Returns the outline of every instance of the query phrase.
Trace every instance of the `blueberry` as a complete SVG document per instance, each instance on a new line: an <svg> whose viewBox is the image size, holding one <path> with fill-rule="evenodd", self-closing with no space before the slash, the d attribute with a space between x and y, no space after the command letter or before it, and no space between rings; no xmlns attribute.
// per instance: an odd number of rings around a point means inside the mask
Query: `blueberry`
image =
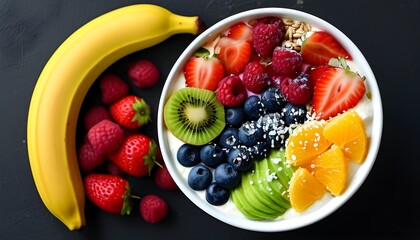
<svg viewBox="0 0 420 240"><path fill-rule="evenodd" d="M280 112L285 104L286 100L281 90L275 87L269 87L262 93L261 97L261 101L267 112L271 113L276 112Z"/></svg>
<svg viewBox="0 0 420 240"><path fill-rule="evenodd" d="M244 111L242 106L238 106L240 107L234 107L226 108L225 113L225 115L226 123L234 127L238 127L245 121L246 115Z"/></svg>
<svg viewBox="0 0 420 240"><path fill-rule="evenodd" d="M274 149L279 149L285 146L285 143L289 135L289 132L288 127L287 127L284 125L282 126L272 130L268 131L265 135L266 140L269 146L269 148Z"/></svg>
<svg viewBox="0 0 420 240"><path fill-rule="evenodd" d="M242 125L239 129L238 135L239 139L240 142L244 145L249 147L250 146L255 145L258 141L262 139L263 135L263 131L255 121L250 121L243 124Z"/></svg>
<svg viewBox="0 0 420 240"><path fill-rule="evenodd" d="M282 111L284 115L285 122L288 126L294 124L300 124L304 123L307 118L307 111L305 106L303 105L295 105L291 103L287 103L283 109Z"/></svg>
<svg viewBox="0 0 420 240"><path fill-rule="evenodd" d="M187 167L191 167L194 166L200 162L200 149L199 147L187 144L184 144L178 149L177 154L177 159L179 163L183 166Z"/></svg>
<svg viewBox="0 0 420 240"><path fill-rule="evenodd" d="M241 171L246 171L251 168L252 164L253 164L253 160L249 151L244 147L238 147L240 148L231 149L228 154L227 158L227 162L233 166L236 170Z"/></svg>
<svg viewBox="0 0 420 240"><path fill-rule="evenodd" d="M257 142L254 146L250 147L250 152L253 159L259 161L257 160L261 160L267 157L270 148L268 142L266 141L259 141L261 142Z"/></svg>
<svg viewBox="0 0 420 240"><path fill-rule="evenodd" d="M192 189L197 190L203 190L207 188L210 184L212 181L212 174L210 170L205 166L203 164L199 164L191 168L191 169L188 175L188 184Z"/></svg>
<svg viewBox="0 0 420 240"><path fill-rule="evenodd" d="M206 193L205 195L207 202L208 202L213 205L218 206L225 204L229 199L230 195L228 190L218 185L218 184L214 182L210 184L210 186L206 189Z"/></svg>
<svg viewBox="0 0 420 240"><path fill-rule="evenodd" d="M224 147L227 148L232 148L233 146L237 146L239 143L238 133L238 129L232 127L228 127L220 134L219 139L219 144Z"/></svg>
<svg viewBox="0 0 420 240"><path fill-rule="evenodd" d="M213 143L211 143L204 145L201 149L200 154L200 158L202 162L206 165L210 167L215 168L221 164L222 163L226 161L226 153L222 148L221 146Z"/></svg>
<svg viewBox="0 0 420 240"><path fill-rule="evenodd" d="M227 163L223 163L216 168L214 172L214 178L216 183L220 186L224 188L231 189L235 187L240 183L241 177L240 173L230 164Z"/></svg>
<svg viewBox="0 0 420 240"><path fill-rule="evenodd" d="M284 126L285 123L280 113L269 113L263 116L258 119L257 123L262 129L264 133L269 132L267 131L275 130L279 128Z"/></svg>
<svg viewBox="0 0 420 240"><path fill-rule="evenodd" d="M250 120L255 120L257 119L264 114L264 108L260 98L258 96L254 95L253 95L249 97L245 100L245 102L243 108L244 111Z"/></svg>

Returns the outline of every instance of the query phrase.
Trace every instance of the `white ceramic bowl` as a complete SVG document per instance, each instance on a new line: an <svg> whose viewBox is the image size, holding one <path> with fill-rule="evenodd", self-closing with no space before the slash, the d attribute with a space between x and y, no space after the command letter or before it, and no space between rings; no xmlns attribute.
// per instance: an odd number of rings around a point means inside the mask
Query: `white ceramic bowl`
<svg viewBox="0 0 420 240"><path fill-rule="evenodd" d="M368 175L374 163L379 149L382 132L383 118L381 98L375 77L364 56L351 40L335 27L320 18L300 11L281 8L262 8L239 13L222 20L210 27L193 41L185 50L176 62L171 71L164 86L159 105L158 114L158 137L165 163L170 173L181 190L192 202L204 211L217 219L233 226L249 230L267 232L285 231L302 227L317 222L332 213L345 203L360 187ZM235 23L259 18L268 16L274 16L299 20L309 24L320 30L324 30L335 36L352 57L358 68L360 74L366 77L367 90L371 92L372 100L371 136L369 144L369 151L364 162L357 170L349 182L347 188L343 194L337 197L328 197L316 203L308 210L299 214L287 214L285 218L272 221L255 221L247 219L234 207L232 202L221 206L211 206L204 198L204 191L194 191L188 185L186 178L189 169L182 167L176 159L176 151L181 143L171 135L164 123L163 112L164 105L171 93L185 84L179 78L188 59L198 48Z"/></svg>

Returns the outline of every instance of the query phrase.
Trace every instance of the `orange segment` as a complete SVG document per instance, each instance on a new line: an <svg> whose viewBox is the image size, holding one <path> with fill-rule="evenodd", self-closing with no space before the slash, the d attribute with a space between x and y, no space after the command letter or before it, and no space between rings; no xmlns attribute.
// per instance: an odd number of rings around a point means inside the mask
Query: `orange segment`
<svg viewBox="0 0 420 240"><path fill-rule="evenodd" d="M290 202L292 207L298 212L302 212L319 199L323 197L326 191L325 186L312 175L307 169L303 168L298 168L295 172L291 180L289 191Z"/></svg>
<svg viewBox="0 0 420 240"><path fill-rule="evenodd" d="M325 123L320 121L309 121L294 129L289 138L287 143L285 152L286 158L292 166L301 166L307 164L316 157L327 149L330 145L330 143L322 134L324 129Z"/></svg>
<svg viewBox="0 0 420 240"><path fill-rule="evenodd" d="M346 155L352 160L358 163L362 163L364 161L367 150L367 138L363 122L358 113L354 110L350 110L331 119L326 125L323 131L323 134L327 140L341 147Z"/></svg>
<svg viewBox="0 0 420 240"><path fill-rule="evenodd" d="M320 181L327 189L333 195L340 195L344 190L346 186L347 182L347 161L340 147L333 145L331 148L313 160L311 167L314 177Z"/></svg>

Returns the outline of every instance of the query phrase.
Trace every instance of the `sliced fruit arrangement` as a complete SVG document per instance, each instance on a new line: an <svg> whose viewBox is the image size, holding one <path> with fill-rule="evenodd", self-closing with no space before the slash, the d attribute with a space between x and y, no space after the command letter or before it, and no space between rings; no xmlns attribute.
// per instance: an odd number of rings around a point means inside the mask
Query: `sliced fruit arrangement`
<svg viewBox="0 0 420 240"><path fill-rule="evenodd" d="M352 57L334 36L324 31L319 31L303 23L298 23L301 43L295 39L293 25L295 21L288 19L286 25L281 17L265 17L245 22L237 22L202 46L187 62L184 68L185 87L177 90L169 97L164 108L164 121L170 132L182 142L176 154L178 163L190 171L186 180L191 189L205 192L205 198L211 205L221 205L231 201L245 217L255 220L273 220L284 214L291 207L300 212L308 208L328 192L335 197L344 192L348 183L348 161L363 162L367 149L367 140L363 122L353 108L358 104L366 93L363 77L349 69L346 61L352 61Z"/></svg>

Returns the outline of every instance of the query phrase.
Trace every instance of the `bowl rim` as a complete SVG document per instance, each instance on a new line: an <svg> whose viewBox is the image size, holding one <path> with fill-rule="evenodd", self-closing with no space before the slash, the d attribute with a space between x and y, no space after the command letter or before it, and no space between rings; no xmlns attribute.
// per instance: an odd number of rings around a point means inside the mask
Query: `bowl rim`
<svg viewBox="0 0 420 240"><path fill-rule="evenodd" d="M237 13L221 20L208 28L191 42L178 58L171 70L167 78L163 88L159 103L157 124L158 130L158 138L164 161L168 169L174 180L180 189L194 204L213 217L232 226L248 230L263 232L275 232L286 231L304 227L319 221L330 215L338 209L352 197L364 182L370 172L376 159L379 149L382 136L383 120L383 111L381 98L376 79L367 61L361 52L353 42L342 32L334 26L326 21L311 14L301 11L287 8L273 7L266 8L258 8ZM367 79L365 83L368 89L371 93L371 100L373 108L372 121L372 129L368 152L365 161L360 167L352 178L346 190L342 195L333 198L326 204L315 211L301 216L285 219L273 221L256 221L243 218L234 218L217 207L209 204L190 189L185 180L180 174L174 165L175 160L167 148L169 144L166 134L168 131L165 126L163 118L163 111L164 105L173 89L171 88L182 70L180 67L184 65L193 52L197 50L202 45L233 24L240 21L247 21L268 16L275 16L283 18L289 18L305 22L321 30L324 30L334 35L338 40L349 52L359 68L359 72Z"/></svg>

